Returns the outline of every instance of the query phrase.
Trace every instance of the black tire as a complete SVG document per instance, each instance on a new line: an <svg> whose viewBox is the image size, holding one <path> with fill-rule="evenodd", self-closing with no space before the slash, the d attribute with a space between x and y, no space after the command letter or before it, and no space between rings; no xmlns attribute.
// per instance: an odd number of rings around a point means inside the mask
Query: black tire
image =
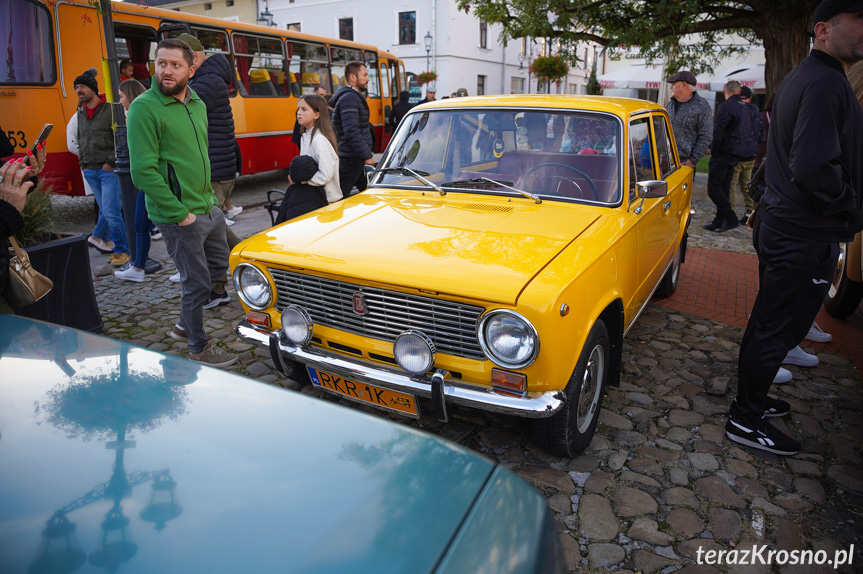
<svg viewBox="0 0 863 574"><path fill-rule="evenodd" d="M845 318L855 311L863 298L863 283L851 280L847 274L848 243L841 243L840 248L840 255L838 259L833 281L824 300L825 310L832 316L839 318Z"/></svg>
<svg viewBox="0 0 863 574"><path fill-rule="evenodd" d="M564 390L566 397L566 405L552 417L534 420L534 434L536 443L544 450L562 457L572 457L586 448L590 443L594 434L608 377L610 360L610 345L608 331L602 320L597 320L588 336L573 372Z"/></svg>
<svg viewBox="0 0 863 574"><path fill-rule="evenodd" d="M671 267L667 270L655 292L655 297L662 298L669 297L675 293L678 287L681 264L683 259L683 251L685 248L685 241L682 241L673 257Z"/></svg>

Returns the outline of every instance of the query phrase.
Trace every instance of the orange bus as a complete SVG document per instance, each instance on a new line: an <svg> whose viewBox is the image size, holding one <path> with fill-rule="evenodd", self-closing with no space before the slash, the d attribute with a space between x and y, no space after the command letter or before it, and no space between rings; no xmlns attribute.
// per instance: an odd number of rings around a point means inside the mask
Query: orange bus
<svg viewBox="0 0 863 574"><path fill-rule="evenodd" d="M292 139L298 97L322 85L331 94L344 84L344 68L351 59L366 62L371 80L366 92L375 139L375 152L383 151L390 138L389 113L401 90L408 90L404 65L396 56L370 45L187 14L121 2L111 2L117 57L131 60L134 66L133 76L149 87L157 41L186 32L198 36L207 53L223 53L234 66L236 79L229 88L239 149L238 172L244 175L285 168L299 151ZM76 158L66 146L66 126L79 104L71 82L89 67L97 67L100 93L106 88L101 63L107 56L101 18L95 8L85 0L0 0L0 47L5 43L4 58L0 59L0 126L21 155L37 136L44 123L53 123L55 127L48 139L49 162L43 176L57 193L83 195L83 183Z"/></svg>

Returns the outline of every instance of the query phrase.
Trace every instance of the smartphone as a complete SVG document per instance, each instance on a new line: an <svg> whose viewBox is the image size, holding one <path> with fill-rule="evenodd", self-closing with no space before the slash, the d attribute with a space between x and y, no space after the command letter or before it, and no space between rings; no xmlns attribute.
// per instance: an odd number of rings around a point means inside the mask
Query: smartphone
<svg viewBox="0 0 863 574"><path fill-rule="evenodd" d="M43 127L36 140L32 147L30 148L31 152L35 154L37 150L37 146L41 143L44 143L47 138L51 132L53 128L53 124L49 123L45 123Z"/></svg>

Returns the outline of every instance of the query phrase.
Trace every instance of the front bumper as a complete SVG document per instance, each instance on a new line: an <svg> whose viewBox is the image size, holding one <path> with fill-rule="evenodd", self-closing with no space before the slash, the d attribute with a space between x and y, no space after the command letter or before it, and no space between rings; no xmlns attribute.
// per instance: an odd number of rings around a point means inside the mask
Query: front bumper
<svg viewBox="0 0 863 574"><path fill-rule="evenodd" d="M243 320L235 329L236 334L245 341L269 349L276 367L283 372L290 372L290 367L284 364L285 359L293 361L358 382L362 382L397 391L434 399L432 377L427 375L411 377L402 371L361 360L348 358L316 347L303 348L295 346L278 333L254 326ZM552 416L565 405L565 397L562 391L550 391L522 397L510 397L483 390L459 386L451 379L443 377L442 394L445 402L493 412L529 418L544 418Z"/></svg>

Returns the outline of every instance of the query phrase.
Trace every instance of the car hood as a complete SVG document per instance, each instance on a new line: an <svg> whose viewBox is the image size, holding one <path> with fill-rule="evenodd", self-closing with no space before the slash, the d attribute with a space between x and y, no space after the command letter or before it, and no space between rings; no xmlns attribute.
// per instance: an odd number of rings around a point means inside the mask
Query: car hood
<svg viewBox="0 0 863 574"><path fill-rule="evenodd" d="M174 357L91 334L12 316L0 316L0 419L3 423L0 445L0 537L7 547L0 557L0 570L8 572L46 572L60 560L81 572L103 572L109 562L125 574L161 572L432 572L493 474L502 470L489 460L448 441L402 425ZM39 547L51 527L56 532L74 529L71 552L49 556ZM103 537L118 539L121 531L131 543L100 548ZM546 502L537 496L531 503L542 509Z"/></svg>
<svg viewBox="0 0 863 574"><path fill-rule="evenodd" d="M297 268L442 293L513 305L526 284L565 247L599 218L596 208L548 201L537 204L525 198L514 199L450 193L446 196L427 196L406 197L404 193L367 191L257 235L242 246L241 255L245 258L282 264Z"/></svg>

